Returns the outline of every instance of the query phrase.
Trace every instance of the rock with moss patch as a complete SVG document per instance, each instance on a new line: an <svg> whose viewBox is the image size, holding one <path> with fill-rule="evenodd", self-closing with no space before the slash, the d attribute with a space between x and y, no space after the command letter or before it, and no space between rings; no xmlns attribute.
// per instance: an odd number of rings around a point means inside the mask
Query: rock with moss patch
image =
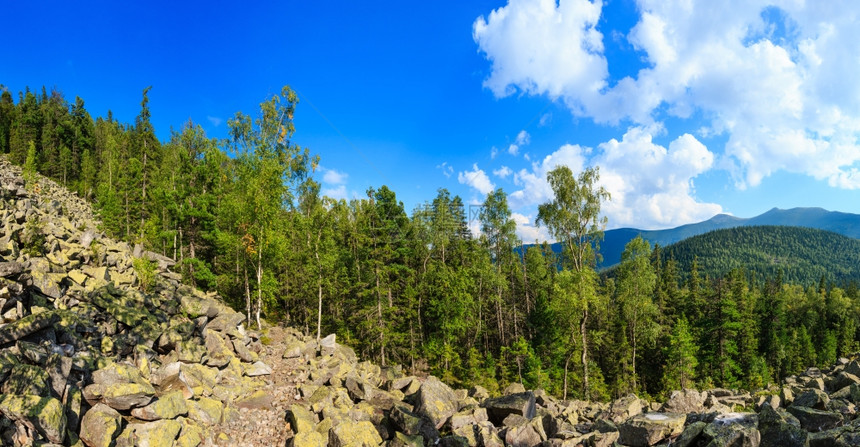
<svg viewBox="0 0 860 447"><path fill-rule="evenodd" d="M119 412L102 403L98 403L85 413L81 423L80 439L89 447L107 447L111 446L120 430L122 418Z"/></svg>
<svg viewBox="0 0 860 447"><path fill-rule="evenodd" d="M136 418L143 420L150 421L162 419L172 419L188 413L188 407L181 391L174 391L161 396L155 401L144 407L136 408L132 410L131 414Z"/></svg>
<svg viewBox="0 0 860 447"><path fill-rule="evenodd" d="M416 401L415 412L428 418L437 429L441 428L448 419L458 410L457 403L457 397L453 390L434 376L429 376L421 385L416 395Z"/></svg>
<svg viewBox="0 0 860 447"><path fill-rule="evenodd" d="M383 441L373 424L368 421L353 422L349 420L345 420L330 430L328 442L330 447L376 447L382 444Z"/></svg>
<svg viewBox="0 0 860 447"><path fill-rule="evenodd" d="M0 394L0 414L13 421L21 421L35 428L37 432L51 442L59 444L64 441L67 422L64 406L58 399L33 395L23 395L23 396Z"/></svg>

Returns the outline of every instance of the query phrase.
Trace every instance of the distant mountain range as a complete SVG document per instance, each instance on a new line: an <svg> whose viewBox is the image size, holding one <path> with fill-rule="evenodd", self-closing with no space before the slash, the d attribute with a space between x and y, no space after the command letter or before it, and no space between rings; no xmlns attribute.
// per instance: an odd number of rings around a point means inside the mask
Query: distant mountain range
<svg viewBox="0 0 860 447"><path fill-rule="evenodd" d="M732 228L717 230L692 237L668 246L663 252L663 259L675 259L680 276L686 277L692 266L694 259L698 259L699 273L702 277L721 277L738 267L759 278L774 279L780 274L785 282L808 286L818 284L821 279L839 285L860 282L860 239L848 237L834 232L805 227L791 226L740 226Z"/></svg>
<svg viewBox="0 0 860 447"><path fill-rule="evenodd" d="M685 225L670 229L660 230L643 230L632 228L622 228L605 231L604 240L599 244L603 260L599 267L608 267L620 262L622 253L626 244L638 235L649 241L652 247L657 244L664 247L688 238L716 230L746 226L788 226L814 228L833 232L855 239L860 239L860 215L826 210L821 208L795 208L786 210L774 208L758 216L750 218L740 218L724 214L720 214L703 222ZM559 250L558 244L554 244L554 249Z"/></svg>

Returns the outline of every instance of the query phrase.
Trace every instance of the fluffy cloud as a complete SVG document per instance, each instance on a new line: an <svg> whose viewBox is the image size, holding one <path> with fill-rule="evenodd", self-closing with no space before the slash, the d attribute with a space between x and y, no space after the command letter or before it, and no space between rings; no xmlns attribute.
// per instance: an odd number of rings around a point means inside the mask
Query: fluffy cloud
<svg viewBox="0 0 860 447"><path fill-rule="evenodd" d="M547 94L554 98L563 96L575 102L580 99L587 103L589 97L596 95L603 86L608 70L606 60L602 55L603 50L602 35L596 28L600 15L602 5L600 1L593 3L587 0L561 0L558 5L555 0L510 0L508 5L492 11L487 18L480 17L473 23L473 37L480 49L493 63L493 71L483 84L499 97L513 94L517 88L532 94Z"/></svg>
<svg viewBox="0 0 860 447"><path fill-rule="evenodd" d="M514 172L507 166L503 166L497 170L493 170L493 174L498 177L504 179L506 178Z"/></svg>
<svg viewBox="0 0 860 447"><path fill-rule="evenodd" d="M525 130L521 130L518 134L516 138L514 143L510 144L508 151L510 154L515 156L518 155L520 148L529 144L530 142L530 136Z"/></svg>
<svg viewBox="0 0 860 447"><path fill-rule="evenodd" d="M483 195L487 195L495 189L495 185L490 180L486 173L482 170L478 168L477 164L473 164L473 171L463 171L458 173L458 181L460 184L464 184L476 190Z"/></svg>
<svg viewBox="0 0 860 447"><path fill-rule="evenodd" d="M347 191L345 185L339 185L329 188L323 188L321 192L323 196L326 196L338 200L343 199L347 199Z"/></svg>
<svg viewBox="0 0 860 447"><path fill-rule="evenodd" d="M644 67L634 76L612 81L603 49L603 37L597 28L603 3L577 0L510 0L508 4L473 22L473 38L493 66L484 84L500 98L518 91L561 98L576 116L589 117L600 123L633 122L633 128L652 125L670 118L705 119L702 135L726 135L722 165L730 170L738 187L755 186L772 173L782 170L808 175L840 188L860 188L860 83L855 82L860 66L855 44L860 38L860 9L851 1L813 2L785 1L778 8L765 1L732 0L717 5L707 0L637 0L638 23L623 38L643 56Z"/></svg>
<svg viewBox="0 0 860 447"><path fill-rule="evenodd" d="M526 244L548 241L550 240L550 236L545 226L537 227L534 224L534 219L532 215L527 216L519 213L513 212L511 215L512 219L516 222L516 231L517 235L522 242Z"/></svg>
<svg viewBox="0 0 860 447"><path fill-rule="evenodd" d="M603 212L609 219L610 227L634 226L640 228L659 228L700 221L722 212L722 208L717 204L700 202L695 197L693 178L712 168L715 155L693 136L685 134L672 141L667 148L654 143L652 139L653 128L635 127L628 130L620 141L613 139L599 145L591 159L594 164L600 166L600 183L611 195L611 200L603 205ZM583 170L585 157L590 151L579 146L565 145L546 157L539 163L533 163L531 170L522 170L515 175L515 183L521 188L508 196L513 209L528 209L553 198L552 190L546 180L546 173L559 165L568 166L576 175Z"/></svg>
<svg viewBox="0 0 860 447"><path fill-rule="evenodd" d="M568 166L574 173L582 170L585 163L585 157L589 150L578 145L566 144L540 161L533 162L530 170L522 169L514 175L514 184L522 188L509 194L509 201L512 208L516 209L540 204L552 199L553 192L546 180L546 174L557 166L562 165Z"/></svg>
<svg viewBox="0 0 860 447"><path fill-rule="evenodd" d="M600 167L601 183L611 195L611 200L603 206L603 211L607 216L612 227L662 228L705 220L723 211L719 204L699 202L695 197L693 179L711 168L714 162L714 155L692 135L685 134L672 141L667 148L653 143L650 130L635 126L626 132L621 141L613 139L598 146L599 152L593 162Z"/></svg>
<svg viewBox="0 0 860 447"><path fill-rule="evenodd" d="M342 185L346 183L348 176L348 174L331 169L322 168L320 168L323 172L323 176L322 181L327 184L334 185Z"/></svg>

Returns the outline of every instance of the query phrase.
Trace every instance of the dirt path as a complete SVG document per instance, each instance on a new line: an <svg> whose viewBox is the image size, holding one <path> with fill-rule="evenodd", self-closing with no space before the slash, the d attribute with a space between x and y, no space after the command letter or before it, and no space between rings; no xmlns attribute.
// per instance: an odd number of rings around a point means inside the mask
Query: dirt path
<svg viewBox="0 0 860 447"><path fill-rule="evenodd" d="M283 359L285 334L281 327L272 327L267 333L270 343L264 345L259 358L273 369L273 374L264 377L267 384L266 391L270 398L265 401L238 405L238 416L229 422L223 423L212 428L214 445L220 446L264 447L277 446L285 446L288 438L293 436L286 418L286 412L290 405L296 402L297 392L296 385L297 377L303 363L301 359Z"/></svg>

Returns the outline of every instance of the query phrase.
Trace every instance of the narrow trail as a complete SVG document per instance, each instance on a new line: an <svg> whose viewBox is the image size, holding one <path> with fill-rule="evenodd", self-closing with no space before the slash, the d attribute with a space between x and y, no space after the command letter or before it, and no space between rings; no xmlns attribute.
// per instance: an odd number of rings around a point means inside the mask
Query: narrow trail
<svg viewBox="0 0 860 447"><path fill-rule="evenodd" d="M286 419L286 413L289 406L298 400L297 382L303 380L300 373L305 362L302 358L285 359L282 357L285 349L286 330L276 325L268 330L267 336L270 340L259 353L261 360L272 368L273 373L265 378L267 384L265 390L267 398L252 402L238 403L236 416L212 428L214 446L268 447L273 446L285 446L288 440L293 434Z"/></svg>

